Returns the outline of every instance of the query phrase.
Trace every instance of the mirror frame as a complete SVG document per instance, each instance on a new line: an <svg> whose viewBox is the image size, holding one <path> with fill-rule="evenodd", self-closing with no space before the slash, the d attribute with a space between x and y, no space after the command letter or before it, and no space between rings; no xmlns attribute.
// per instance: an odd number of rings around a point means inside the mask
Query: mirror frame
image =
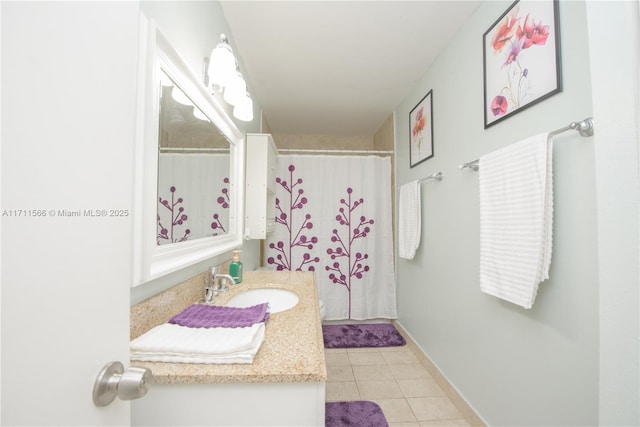
<svg viewBox="0 0 640 427"><path fill-rule="evenodd" d="M242 246L244 222L244 172L245 138L221 105L207 89L158 29L153 21L141 17L139 70L138 117L136 135L136 157L134 215L134 287L210 258L229 252ZM157 246L158 172L159 145L158 140L160 104L160 70L164 71L191 99L230 142L229 205L229 232L225 235L201 238L188 241Z"/></svg>

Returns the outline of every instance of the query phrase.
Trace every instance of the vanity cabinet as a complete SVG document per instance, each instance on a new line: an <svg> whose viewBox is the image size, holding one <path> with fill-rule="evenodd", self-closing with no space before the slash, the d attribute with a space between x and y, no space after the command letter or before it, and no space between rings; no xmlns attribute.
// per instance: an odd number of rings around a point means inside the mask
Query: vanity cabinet
<svg viewBox="0 0 640 427"><path fill-rule="evenodd" d="M248 133L246 143L246 163L245 222L245 239L264 239L275 227L276 204L275 200L277 159L277 150L271 134L262 134Z"/></svg>
<svg viewBox="0 0 640 427"><path fill-rule="evenodd" d="M216 296L216 304L225 305L238 293L253 289L280 288L295 293L299 298L298 303L289 309L271 314L266 324L264 341L251 364L203 364L131 361L131 366L147 368L153 372L154 382L149 392L144 398L131 401L131 426L256 426L293 427L306 426L325 427L325 400L327 373L316 281L314 271L264 271L246 271L242 283L231 286L229 290ZM157 317L170 318L184 308L182 296L195 286L201 291L201 284L182 284L169 294L154 297L132 309L132 337L136 337L158 324ZM176 294L181 297L174 301Z"/></svg>

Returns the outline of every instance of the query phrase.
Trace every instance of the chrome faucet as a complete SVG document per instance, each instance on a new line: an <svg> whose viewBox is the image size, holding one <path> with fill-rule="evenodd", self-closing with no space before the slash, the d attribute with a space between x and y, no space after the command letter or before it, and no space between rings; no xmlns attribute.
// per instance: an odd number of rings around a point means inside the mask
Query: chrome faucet
<svg viewBox="0 0 640 427"><path fill-rule="evenodd" d="M207 271L204 278L205 285L204 292L204 302L207 304L211 304L215 303L215 296L217 295L216 284L216 267L210 267Z"/></svg>
<svg viewBox="0 0 640 427"><path fill-rule="evenodd" d="M204 303L211 304L215 303L215 297L219 292L223 292L229 289L226 284L220 284L219 281L221 279L233 284L234 280L230 275L226 274L217 274L217 267L209 267L205 276Z"/></svg>
<svg viewBox="0 0 640 427"><path fill-rule="evenodd" d="M226 291L229 289L227 285L223 283L223 284L218 283L219 279L223 279L227 281L231 284L235 283L233 278L227 274L217 274L217 268L213 266L210 270L211 274L213 288L217 291Z"/></svg>

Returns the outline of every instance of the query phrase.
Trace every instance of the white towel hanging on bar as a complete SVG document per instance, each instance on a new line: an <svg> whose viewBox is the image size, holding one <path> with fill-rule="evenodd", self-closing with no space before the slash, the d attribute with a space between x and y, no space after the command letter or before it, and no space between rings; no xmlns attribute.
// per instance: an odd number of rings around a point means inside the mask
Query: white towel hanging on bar
<svg viewBox="0 0 640 427"><path fill-rule="evenodd" d="M399 198L399 212L398 225L399 229L398 246L398 253L401 258L410 260L414 258L416 251L420 244L421 234L421 205L420 182L416 180L401 186Z"/></svg>
<svg viewBox="0 0 640 427"><path fill-rule="evenodd" d="M480 193L480 286L482 291L526 308L531 308L536 297L539 283L549 277L552 247L553 194L552 177L552 147L548 133L543 133L500 149L481 157L479 181Z"/></svg>

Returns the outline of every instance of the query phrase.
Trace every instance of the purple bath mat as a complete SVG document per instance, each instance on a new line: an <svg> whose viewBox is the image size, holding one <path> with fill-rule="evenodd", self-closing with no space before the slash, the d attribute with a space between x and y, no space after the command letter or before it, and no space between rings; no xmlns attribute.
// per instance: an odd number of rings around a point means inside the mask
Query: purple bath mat
<svg viewBox="0 0 640 427"><path fill-rule="evenodd" d="M407 343L393 325L386 323L378 324L337 325L323 325L323 335L325 348L349 348L372 347L383 347L402 346Z"/></svg>
<svg viewBox="0 0 640 427"><path fill-rule="evenodd" d="M348 426L367 427L388 427L387 421L381 409L376 403L369 401L352 401L348 402L327 402L325 413L325 427L344 427Z"/></svg>

